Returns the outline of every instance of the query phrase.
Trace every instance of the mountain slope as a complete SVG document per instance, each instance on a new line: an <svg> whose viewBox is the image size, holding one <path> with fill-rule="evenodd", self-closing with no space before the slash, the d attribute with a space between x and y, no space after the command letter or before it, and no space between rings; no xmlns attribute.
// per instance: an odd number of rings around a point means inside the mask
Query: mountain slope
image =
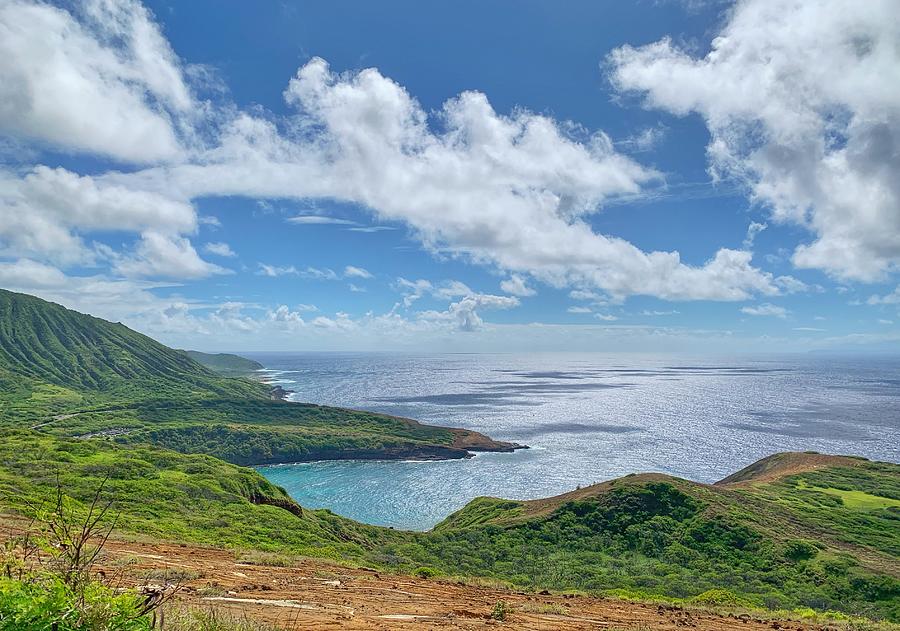
<svg viewBox="0 0 900 631"><path fill-rule="evenodd" d="M31 428L60 435L87 438L105 437L126 444L152 443L186 453L205 453L240 465L348 458L461 458L469 456L469 450L510 451L516 446L497 442L475 432L423 425L411 420L360 411L272 400L271 389L258 381L221 375L195 361L185 353L165 346L120 324L110 323L31 296L0 290L0 427Z"/></svg>
<svg viewBox="0 0 900 631"><path fill-rule="evenodd" d="M42 414L63 413L149 399L175 399L230 396L268 399L268 389L261 384L244 380L226 379L187 356L125 326L76 312L32 296L0 290L0 396L5 404L0 416L36 417Z"/></svg>

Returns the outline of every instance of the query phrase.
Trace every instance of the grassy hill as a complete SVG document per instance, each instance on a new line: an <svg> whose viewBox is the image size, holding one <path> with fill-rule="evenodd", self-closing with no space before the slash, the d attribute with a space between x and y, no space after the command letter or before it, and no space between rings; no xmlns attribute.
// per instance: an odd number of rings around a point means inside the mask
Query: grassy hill
<svg viewBox="0 0 900 631"><path fill-rule="evenodd" d="M210 456L179 453L151 445L121 445L101 440L67 440L27 430L1 430L0 435L0 506L32 517L51 505L58 482L75 506L87 507L99 487L105 484L103 499L112 499L120 530L154 538L247 549L290 550L294 553L330 558L362 561L365 554L393 536L393 531L359 524L326 511L302 510L288 495L253 470L236 466Z"/></svg>
<svg viewBox="0 0 900 631"><path fill-rule="evenodd" d="M13 418L39 418L43 415L60 414L149 399L179 400L228 396L267 399L269 393L264 385L245 380L227 380L181 352L169 348L118 323L112 323L67 309L32 296L0 290L0 395L3 406L1 420Z"/></svg>
<svg viewBox="0 0 900 631"><path fill-rule="evenodd" d="M659 474L632 475L545 500L522 502L480 497L427 533L404 532L361 524L323 510L302 510L281 490L254 472L207 456L181 454L149 445L124 445L94 440L73 441L25 430L5 430L0 437L0 506L31 515L40 504L51 505L57 479L76 504L86 505L106 477L105 496L115 500L119 530L154 539L329 558L400 573L416 573L423 576L484 577L527 589L585 592L645 600L659 599L717 608L834 611L900 623L900 466L851 458L833 458L824 466L821 457L802 454L777 455L792 465L782 473L708 486Z"/></svg>
<svg viewBox="0 0 900 631"><path fill-rule="evenodd" d="M715 485L700 484L660 474L632 475L549 499L523 502L479 497L404 550L415 562L449 573L494 577L522 585L563 590L596 591L647 598L684 599L701 604L741 604L772 609L830 609L900 622L900 465L813 454L780 454L763 460Z"/></svg>
<svg viewBox="0 0 900 631"><path fill-rule="evenodd" d="M341 458L456 458L468 456L467 449L507 450L513 448L473 432L423 425L411 420L360 411L272 400L269 387L257 381L218 374L187 355L119 324L88 316L32 296L0 290L0 428L29 428L66 437L105 437L124 444L157 444L180 452L209 454L240 465ZM234 366L233 359L216 360Z"/></svg>
<svg viewBox="0 0 900 631"><path fill-rule="evenodd" d="M255 372L264 368L264 366L258 362L237 355L225 353L217 353L213 354L190 350L181 351L195 361L212 370L221 374L229 376L247 376Z"/></svg>

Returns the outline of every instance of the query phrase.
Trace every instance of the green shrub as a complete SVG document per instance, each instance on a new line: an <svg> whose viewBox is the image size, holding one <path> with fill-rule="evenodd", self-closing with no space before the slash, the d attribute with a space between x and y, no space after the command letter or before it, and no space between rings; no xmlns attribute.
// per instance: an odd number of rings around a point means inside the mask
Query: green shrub
<svg viewBox="0 0 900 631"><path fill-rule="evenodd" d="M801 561L811 559L817 555L818 551L817 547L812 542L804 540L790 540L785 544L784 551L785 557L793 561Z"/></svg>
<svg viewBox="0 0 900 631"><path fill-rule="evenodd" d="M0 631L45 631L50 628L59 631L147 631L151 628L150 618L142 613L140 598L133 594L118 594L96 582L89 583L78 593L57 577L47 576L26 581L6 578L0 579Z"/></svg>
<svg viewBox="0 0 900 631"><path fill-rule="evenodd" d="M425 566L421 566L414 570L414 575L415 575L421 578L432 578L441 574L441 572L433 567Z"/></svg>
<svg viewBox="0 0 900 631"><path fill-rule="evenodd" d="M690 603L698 605L713 607L749 607L753 605L747 599L742 597L727 589L710 589L690 599Z"/></svg>

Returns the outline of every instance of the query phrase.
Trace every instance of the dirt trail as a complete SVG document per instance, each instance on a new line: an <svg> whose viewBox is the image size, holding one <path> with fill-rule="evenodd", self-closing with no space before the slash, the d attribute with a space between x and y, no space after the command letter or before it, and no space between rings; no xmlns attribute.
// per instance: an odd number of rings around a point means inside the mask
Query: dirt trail
<svg viewBox="0 0 900 631"><path fill-rule="evenodd" d="M815 627L794 622L778 622L720 616L699 611L584 596L561 596L529 593L436 580L386 574L366 569L351 569L318 560L301 560L296 567L276 567L238 563L234 551L161 543L147 543L113 540L107 543L100 568L122 585L159 584L167 578L183 577L183 586L176 599L193 606L223 608L244 617L291 630L349 629L356 630L482 629L489 628L565 631L606 629L620 631L664 631L690 629L705 631L787 629L812 631ZM504 623L490 617L499 601L506 602L507 612ZM0 526L0 540L9 535L10 531Z"/></svg>

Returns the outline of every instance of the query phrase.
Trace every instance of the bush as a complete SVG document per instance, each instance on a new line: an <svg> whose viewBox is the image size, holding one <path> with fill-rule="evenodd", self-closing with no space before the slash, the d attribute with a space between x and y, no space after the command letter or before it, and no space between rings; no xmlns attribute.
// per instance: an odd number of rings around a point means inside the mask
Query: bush
<svg viewBox="0 0 900 631"><path fill-rule="evenodd" d="M794 561L801 561L811 559L817 555L818 549L812 542L804 540L792 540L785 543L784 556L788 559Z"/></svg>
<svg viewBox="0 0 900 631"><path fill-rule="evenodd" d="M0 579L0 631L45 631L50 628L59 631L145 631L151 629L150 617L143 613L143 604L135 594L118 594L96 582L89 583L78 593L57 577L47 576L26 581L6 578Z"/></svg>
<svg viewBox="0 0 900 631"><path fill-rule="evenodd" d="M710 589L694 597L689 601L693 604L712 607L749 607L753 605L746 599L741 597L727 589Z"/></svg>

